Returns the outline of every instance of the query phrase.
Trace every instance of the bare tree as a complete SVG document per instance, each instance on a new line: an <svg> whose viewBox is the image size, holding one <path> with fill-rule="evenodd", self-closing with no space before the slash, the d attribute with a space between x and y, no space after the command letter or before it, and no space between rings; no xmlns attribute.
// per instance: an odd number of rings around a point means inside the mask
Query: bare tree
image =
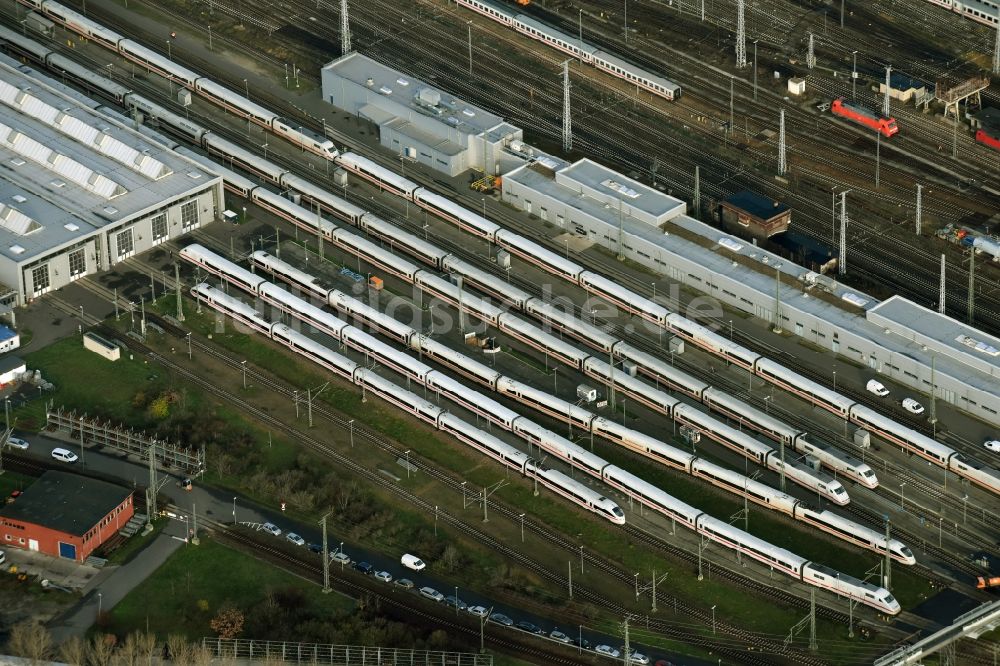
<svg viewBox="0 0 1000 666"><path fill-rule="evenodd" d="M189 644L184 636L179 634L168 635L167 644L173 664L176 666L190 666L191 662L191 649Z"/></svg>
<svg viewBox="0 0 1000 666"><path fill-rule="evenodd" d="M133 633L126 636L113 657L113 663L117 666L139 666L140 662L137 653L136 634Z"/></svg>
<svg viewBox="0 0 1000 666"><path fill-rule="evenodd" d="M59 659L68 664L84 664L87 656L88 650L86 642L81 638L77 636L73 636L61 644L58 651Z"/></svg>
<svg viewBox="0 0 1000 666"><path fill-rule="evenodd" d="M87 662L92 666L110 666L115 650L116 640L113 634L97 634L93 638L89 646L87 657Z"/></svg>
<svg viewBox="0 0 1000 666"><path fill-rule="evenodd" d="M136 632L136 651L138 659L136 663L152 666L157 640L154 634L147 632Z"/></svg>
<svg viewBox="0 0 1000 666"><path fill-rule="evenodd" d="M197 644L192 644L190 649L191 661L192 666L209 666L212 662L214 657L211 651L205 646Z"/></svg>
<svg viewBox="0 0 1000 666"><path fill-rule="evenodd" d="M44 626L34 621L24 621L14 626L11 630L8 646L9 650L16 655L29 659L34 663L45 660L52 650L52 637Z"/></svg>

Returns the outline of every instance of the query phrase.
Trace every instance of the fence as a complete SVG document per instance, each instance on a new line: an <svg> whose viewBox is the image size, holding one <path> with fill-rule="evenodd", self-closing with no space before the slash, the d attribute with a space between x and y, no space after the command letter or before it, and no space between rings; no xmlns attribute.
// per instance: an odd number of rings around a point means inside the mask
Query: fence
<svg viewBox="0 0 1000 666"><path fill-rule="evenodd" d="M205 449L192 449L148 438L131 430L72 412L66 413L61 408L56 410L48 409L46 413L48 427L68 431L75 440L110 447L146 460L149 454L149 446L153 447L154 457L163 468L176 469L193 476L202 473L205 469Z"/></svg>
<svg viewBox="0 0 1000 666"><path fill-rule="evenodd" d="M327 664L333 666L493 666L493 655L473 653L402 649L373 646L353 646L271 641L257 641L245 639L202 638L202 645L216 656L240 659L278 660L286 662L309 664Z"/></svg>

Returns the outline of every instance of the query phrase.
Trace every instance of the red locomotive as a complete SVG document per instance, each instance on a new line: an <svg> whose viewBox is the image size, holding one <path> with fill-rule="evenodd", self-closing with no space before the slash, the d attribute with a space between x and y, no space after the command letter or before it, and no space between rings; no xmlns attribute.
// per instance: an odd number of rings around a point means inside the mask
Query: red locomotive
<svg viewBox="0 0 1000 666"><path fill-rule="evenodd" d="M981 128L976 131L975 140L996 150L1000 150L1000 128L994 129L991 131Z"/></svg>
<svg viewBox="0 0 1000 666"><path fill-rule="evenodd" d="M867 108L847 102L843 97L833 101L831 105L832 113L868 127L877 131L887 138L898 133L899 129L895 119L883 117Z"/></svg>

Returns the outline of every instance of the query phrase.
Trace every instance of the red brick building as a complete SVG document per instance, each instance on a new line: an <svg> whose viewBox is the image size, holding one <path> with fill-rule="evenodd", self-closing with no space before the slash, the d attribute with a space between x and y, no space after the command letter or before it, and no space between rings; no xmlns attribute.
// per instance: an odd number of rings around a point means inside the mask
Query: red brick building
<svg viewBox="0 0 1000 666"><path fill-rule="evenodd" d="M115 484L75 474L53 470L45 473L25 490L16 500L0 509L0 547L17 547L82 562L97 548L126 525L134 513L132 490Z"/></svg>

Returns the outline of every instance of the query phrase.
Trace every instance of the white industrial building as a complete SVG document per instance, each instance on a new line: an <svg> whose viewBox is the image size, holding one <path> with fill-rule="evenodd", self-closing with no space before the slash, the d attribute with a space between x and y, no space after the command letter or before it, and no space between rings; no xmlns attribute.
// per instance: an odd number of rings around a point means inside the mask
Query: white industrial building
<svg viewBox="0 0 1000 666"><path fill-rule="evenodd" d="M454 177L472 168L490 175L499 175L522 163L516 156L503 151L504 147L523 138L523 130L505 122L502 118L358 53L350 53L324 66L321 72L323 99L334 106L377 126L381 144L403 159L412 160Z"/></svg>
<svg viewBox="0 0 1000 666"><path fill-rule="evenodd" d="M18 306L89 274L105 270L119 262L216 219L223 206L223 181L147 135L135 131L120 117L98 111L98 103L33 70L0 55L0 264L1 302L8 307Z"/></svg>
<svg viewBox="0 0 1000 666"><path fill-rule="evenodd" d="M992 423L1000 423L1000 340L896 296L882 302L686 215L683 202L586 159L573 164L548 156L503 175L502 199L519 210L525 211L573 236L575 248L594 244L717 299L721 303L758 317L823 348L926 394L933 388L937 398Z"/></svg>

